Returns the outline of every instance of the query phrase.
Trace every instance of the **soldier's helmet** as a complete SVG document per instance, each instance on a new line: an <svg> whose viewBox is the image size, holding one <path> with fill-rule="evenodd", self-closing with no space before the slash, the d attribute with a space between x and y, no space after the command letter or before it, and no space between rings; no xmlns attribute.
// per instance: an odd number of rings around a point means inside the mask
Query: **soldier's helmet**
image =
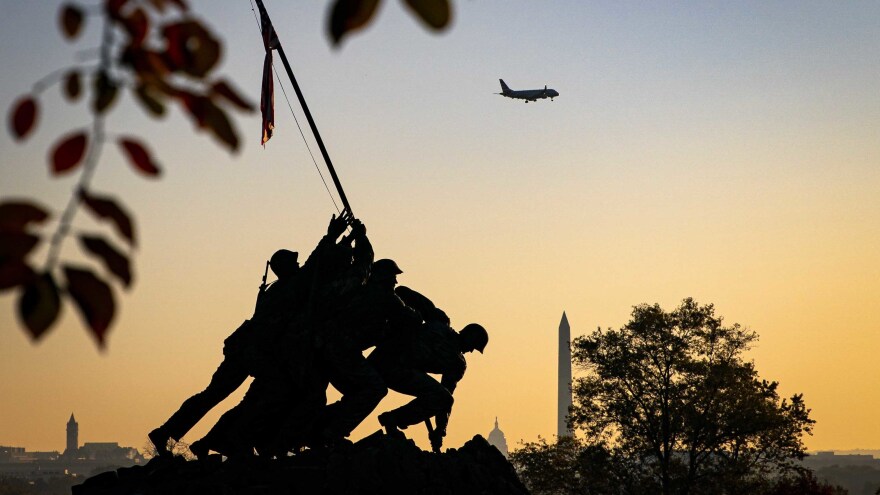
<svg viewBox="0 0 880 495"><path fill-rule="evenodd" d="M269 263L272 270L279 279L292 275L296 272L299 266L298 263L298 253L285 249L280 249L274 253L270 259Z"/></svg>
<svg viewBox="0 0 880 495"><path fill-rule="evenodd" d="M392 259L381 259L373 262L371 269L370 277L375 280L380 280L390 278L398 274L404 273Z"/></svg>
<svg viewBox="0 0 880 495"><path fill-rule="evenodd" d="M466 341L472 344L473 348L482 354L488 342L488 334L484 327L475 323L471 323L464 327L459 333Z"/></svg>

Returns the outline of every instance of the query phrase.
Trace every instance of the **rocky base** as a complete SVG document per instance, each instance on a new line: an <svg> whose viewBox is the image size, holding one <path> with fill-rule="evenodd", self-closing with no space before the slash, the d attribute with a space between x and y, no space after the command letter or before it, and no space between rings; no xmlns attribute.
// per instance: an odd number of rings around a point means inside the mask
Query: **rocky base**
<svg viewBox="0 0 880 495"><path fill-rule="evenodd" d="M119 469L97 475L72 488L73 495L100 495L205 494L209 495L342 494L529 494L511 465L499 451L478 435L458 449L449 449L441 455L422 451L411 440L392 438L378 432L352 445L327 452L309 451L282 459L221 462L219 456L212 456L204 461L186 461L182 457L155 458L145 465Z"/></svg>

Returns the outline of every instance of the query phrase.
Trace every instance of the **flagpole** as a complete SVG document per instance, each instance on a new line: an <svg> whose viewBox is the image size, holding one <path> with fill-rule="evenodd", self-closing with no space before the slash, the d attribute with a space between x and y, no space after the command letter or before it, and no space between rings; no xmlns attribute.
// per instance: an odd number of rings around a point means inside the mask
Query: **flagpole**
<svg viewBox="0 0 880 495"><path fill-rule="evenodd" d="M307 104L303 94L300 89L279 39L277 45L277 50L309 124L331 176L344 207L353 215L351 207L348 201L334 167ZM268 21L270 28L274 32L271 21L262 0L255 0L261 15ZM275 34L277 40L277 32Z"/></svg>

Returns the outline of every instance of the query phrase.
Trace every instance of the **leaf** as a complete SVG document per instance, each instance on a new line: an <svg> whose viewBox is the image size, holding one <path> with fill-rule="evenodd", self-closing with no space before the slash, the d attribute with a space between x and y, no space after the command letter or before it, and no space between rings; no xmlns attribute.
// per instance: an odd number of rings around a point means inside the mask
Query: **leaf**
<svg viewBox="0 0 880 495"><path fill-rule="evenodd" d="M131 38L131 46L140 46L143 42L149 30L149 21L147 16L143 9L137 8L127 17L121 20L125 29L129 34Z"/></svg>
<svg viewBox="0 0 880 495"><path fill-rule="evenodd" d="M101 237L81 235L80 240L84 249L100 258L108 270L118 278L122 282L125 287L130 287L132 281L132 277L129 259L123 254Z"/></svg>
<svg viewBox="0 0 880 495"><path fill-rule="evenodd" d="M35 235L23 232L0 232L0 259L9 260L21 260L29 254L39 242L40 237Z"/></svg>
<svg viewBox="0 0 880 495"><path fill-rule="evenodd" d="M239 138L231 123L223 110L213 103L209 98L202 96L186 92L182 92L180 96L183 101L186 108L197 124L201 128L207 128L224 144L232 151L236 151L239 143Z"/></svg>
<svg viewBox="0 0 880 495"><path fill-rule="evenodd" d="M53 173L60 174L71 171L75 167L80 164L84 156L87 143L87 137L84 131L79 131L68 135L59 143L56 145L52 153L51 166Z"/></svg>
<svg viewBox="0 0 880 495"><path fill-rule="evenodd" d="M36 274L32 268L21 260L11 260L0 263L0 292L2 292L18 286L32 284L36 278Z"/></svg>
<svg viewBox="0 0 880 495"><path fill-rule="evenodd" d="M338 45L341 40L347 33L361 29L367 25L374 15L380 0L336 0L333 6L329 20L328 30L334 45Z"/></svg>
<svg viewBox="0 0 880 495"><path fill-rule="evenodd" d="M94 81L94 97L92 106L95 113L100 114L104 113L114 102L118 93L118 86L109 76L106 71L100 71Z"/></svg>
<svg viewBox="0 0 880 495"><path fill-rule="evenodd" d="M120 64L131 67L134 71L138 87L146 85L151 86L158 86L163 83L162 78L170 71L162 55L155 51L146 49L142 46L128 46L123 52L120 58Z"/></svg>
<svg viewBox="0 0 880 495"><path fill-rule="evenodd" d="M24 231L25 227L30 223L41 223L49 218L49 214L42 208L34 204L27 202L19 202L9 201L0 203L0 232L19 232Z"/></svg>
<svg viewBox="0 0 880 495"><path fill-rule="evenodd" d="M189 10L183 0L149 0L150 4L151 4L160 12L164 12L167 4L172 4L177 5L180 10L185 11Z"/></svg>
<svg viewBox="0 0 880 495"><path fill-rule="evenodd" d="M67 73L63 88L65 97L73 102L78 99L81 93L81 80L79 72L74 70Z"/></svg>
<svg viewBox="0 0 880 495"><path fill-rule="evenodd" d="M165 110L165 106L159 98L154 92L153 87L142 83L135 90L135 95L137 96L138 100L149 112L158 117L164 115Z"/></svg>
<svg viewBox="0 0 880 495"><path fill-rule="evenodd" d="M25 96L17 101L10 115L9 126L13 137L20 141L24 139L34 128L38 114L38 109L35 98L29 96Z"/></svg>
<svg viewBox="0 0 880 495"><path fill-rule="evenodd" d="M81 189L79 193L82 200L91 212L101 219L109 219L114 225L118 233L128 240L130 245L134 246L136 244L133 224L129 215L111 198L94 196Z"/></svg>
<svg viewBox="0 0 880 495"><path fill-rule="evenodd" d="M90 270L77 268L66 264L63 268L67 283L67 292L73 299L97 341L100 348L103 349L105 344L105 335L113 319L115 311L115 302L111 288L108 284L93 274Z"/></svg>
<svg viewBox="0 0 880 495"><path fill-rule="evenodd" d="M60 312L60 299L57 287L51 274L47 272L39 275L26 284L18 302L18 314L33 341L39 340L57 319Z"/></svg>
<svg viewBox="0 0 880 495"><path fill-rule="evenodd" d="M211 92L224 98L238 108L247 112L251 112L255 110L255 106L251 103L239 95L237 91L224 81L220 81L213 84L211 88Z"/></svg>
<svg viewBox="0 0 880 495"><path fill-rule="evenodd" d="M449 24L451 17L451 9L448 0L405 0L405 4L409 6L422 21L429 27L438 30L445 28Z"/></svg>
<svg viewBox="0 0 880 495"><path fill-rule="evenodd" d="M152 177L156 177L160 175L160 170L157 165L153 162L150 155L143 145L133 139L127 138L119 138L118 142L126 153L129 160L136 169L145 175Z"/></svg>
<svg viewBox="0 0 880 495"><path fill-rule="evenodd" d="M108 17L112 19L121 20L121 12L128 0L106 0L105 5L105 11Z"/></svg>
<svg viewBox="0 0 880 495"><path fill-rule="evenodd" d="M66 4L61 8L59 21L60 21L62 31L69 40L73 39L80 33L84 18L82 10L77 7L70 4Z"/></svg>
<svg viewBox="0 0 880 495"><path fill-rule="evenodd" d="M206 119L206 125L219 140L229 148L230 152L238 151L239 139L230 121L223 110L211 103Z"/></svg>
<svg viewBox="0 0 880 495"><path fill-rule="evenodd" d="M216 64L219 60L221 51L221 45L202 24L192 19L166 25L162 31L167 43L166 54L171 68L198 78L204 77Z"/></svg>

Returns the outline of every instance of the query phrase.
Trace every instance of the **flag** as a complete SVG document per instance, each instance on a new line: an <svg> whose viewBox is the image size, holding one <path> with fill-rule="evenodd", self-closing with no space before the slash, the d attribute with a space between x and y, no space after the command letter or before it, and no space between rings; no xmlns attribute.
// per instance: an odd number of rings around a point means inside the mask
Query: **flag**
<svg viewBox="0 0 880 495"><path fill-rule="evenodd" d="M262 130L261 143L264 147L267 141L272 137L274 129L274 94L273 71L273 61L272 50L277 48L279 42L266 12L260 3L259 5L262 35L265 51L262 80L261 99L260 107L262 118Z"/></svg>

